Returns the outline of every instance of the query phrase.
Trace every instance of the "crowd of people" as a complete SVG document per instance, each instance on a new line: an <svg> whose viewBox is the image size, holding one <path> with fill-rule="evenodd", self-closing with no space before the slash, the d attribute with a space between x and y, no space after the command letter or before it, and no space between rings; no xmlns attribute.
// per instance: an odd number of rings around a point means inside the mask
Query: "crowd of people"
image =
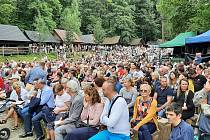
<svg viewBox="0 0 210 140"><path fill-rule="evenodd" d="M152 140L152 134L159 130L158 125L158 119L164 118L168 118L168 123L172 124L173 128L169 140L194 140L194 129L187 121L197 113L199 114L198 123L200 140L205 140L210 139L210 79L210 63L198 63L195 61L187 63L176 63L166 62L158 63L148 62L143 53L139 59L131 60L129 52L111 52L104 56L97 54L88 57L84 56L82 59L75 62L63 61L27 62L6 62L1 64L0 79L0 96L12 99L17 102L9 102L7 106L8 111L0 121L1 124L7 123L8 118L14 119L14 132L19 126L18 118L21 118L24 125L24 132L18 137L25 138L33 136L33 130L37 140L41 140L45 138L52 140L128 140L136 133L139 140ZM46 136L43 131L46 130Z"/></svg>

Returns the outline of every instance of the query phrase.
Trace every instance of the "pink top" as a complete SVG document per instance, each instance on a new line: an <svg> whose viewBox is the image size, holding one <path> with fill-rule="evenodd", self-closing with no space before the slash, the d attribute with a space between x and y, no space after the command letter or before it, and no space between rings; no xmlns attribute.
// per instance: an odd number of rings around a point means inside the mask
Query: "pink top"
<svg viewBox="0 0 210 140"><path fill-rule="evenodd" d="M89 115L89 125L96 125L98 124L100 120L100 116L101 116L103 110L104 104L100 103L96 103L93 105L89 106L86 108L83 107L83 109L81 115L81 120L86 123L87 123L87 119Z"/></svg>

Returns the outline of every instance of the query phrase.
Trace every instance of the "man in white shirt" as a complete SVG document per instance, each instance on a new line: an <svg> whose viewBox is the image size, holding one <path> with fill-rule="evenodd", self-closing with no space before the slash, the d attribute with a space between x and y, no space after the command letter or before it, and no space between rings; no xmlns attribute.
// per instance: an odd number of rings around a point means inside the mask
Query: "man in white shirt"
<svg viewBox="0 0 210 140"><path fill-rule="evenodd" d="M126 102L124 98L118 96L117 92L115 90L115 84L113 81L109 80L105 81L102 87L104 96L108 98L105 102L105 106L102 114L100 118L100 122L105 125L107 126L107 130L102 131L91 138L88 140L130 140L130 131L129 114L128 107Z"/></svg>

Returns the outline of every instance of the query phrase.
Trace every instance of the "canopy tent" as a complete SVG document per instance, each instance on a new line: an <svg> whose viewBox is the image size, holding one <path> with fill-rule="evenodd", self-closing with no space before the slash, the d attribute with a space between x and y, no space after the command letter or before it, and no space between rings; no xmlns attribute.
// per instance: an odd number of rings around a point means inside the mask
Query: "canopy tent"
<svg viewBox="0 0 210 140"><path fill-rule="evenodd" d="M186 33L181 33L173 39L170 41L168 41L162 44L160 44L160 48L171 48L185 46L185 39L189 37L192 37L196 35L196 33L192 32L184 32Z"/></svg>
<svg viewBox="0 0 210 140"><path fill-rule="evenodd" d="M210 44L210 30L206 32L197 36L193 37L186 38L185 42L187 43L185 44L190 44L201 43L205 43L209 42Z"/></svg>

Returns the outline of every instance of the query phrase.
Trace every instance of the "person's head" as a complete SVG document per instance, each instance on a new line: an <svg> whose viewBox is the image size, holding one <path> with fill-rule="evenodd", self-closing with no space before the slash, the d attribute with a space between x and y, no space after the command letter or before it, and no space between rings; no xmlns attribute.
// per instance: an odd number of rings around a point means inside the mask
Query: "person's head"
<svg viewBox="0 0 210 140"><path fill-rule="evenodd" d="M67 78L62 78L61 81L61 83L64 87L65 90L68 80Z"/></svg>
<svg viewBox="0 0 210 140"><path fill-rule="evenodd" d="M67 82L66 87L66 91L70 96L74 96L74 95L78 94L79 90L79 86L77 82L73 80L71 80Z"/></svg>
<svg viewBox="0 0 210 140"><path fill-rule="evenodd" d="M159 73L156 71L151 73L151 77L153 81L156 80L160 79L159 78Z"/></svg>
<svg viewBox="0 0 210 140"><path fill-rule="evenodd" d="M204 89L207 93L210 92L210 79L207 79L207 81L205 85L204 84Z"/></svg>
<svg viewBox="0 0 210 140"><path fill-rule="evenodd" d="M125 79L123 83L123 84L125 88L129 88L134 86L133 80L130 78L129 79Z"/></svg>
<svg viewBox="0 0 210 140"><path fill-rule="evenodd" d="M150 97L151 91L151 86L147 84L142 84L140 87L140 92L142 97L145 98Z"/></svg>
<svg viewBox="0 0 210 140"><path fill-rule="evenodd" d="M105 80L103 79L105 78L95 78L94 81L94 86L97 87L102 87L103 84Z"/></svg>
<svg viewBox="0 0 210 140"><path fill-rule="evenodd" d="M180 80L180 90L183 91L187 91L188 89L189 82L188 81L185 77L184 79Z"/></svg>
<svg viewBox="0 0 210 140"><path fill-rule="evenodd" d="M125 67L124 70L125 70L125 74L128 74L130 72L130 68L129 67Z"/></svg>
<svg viewBox="0 0 210 140"><path fill-rule="evenodd" d="M182 110L181 105L180 107L177 103L173 103L167 107L166 111L166 115L169 123L173 125L177 125L178 122L180 122L182 115Z"/></svg>
<svg viewBox="0 0 210 140"><path fill-rule="evenodd" d="M189 69L188 73L188 77L194 79L196 77L196 73L195 69L191 69L193 68Z"/></svg>
<svg viewBox="0 0 210 140"><path fill-rule="evenodd" d="M35 89L39 89L38 82L38 80L40 79L36 78L33 80L33 84Z"/></svg>
<svg viewBox="0 0 210 140"><path fill-rule="evenodd" d="M101 101L100 95L99 94L95 87L89 86L87 86L84 90L84 94L85 96L84 97L87 103L88 102L89 102L93 105L96 103L100 103Z"/></svg>
<svg viewBox="0 0 210 140"><path fill-rule="evenodd" d="M64 94L64 86L61 84L57 84L53 87L53 91L56 95L60 96Z"/></svg>
<svg viewBox="0 0 210 140"><path fill-rule="evenodd" d="M115 93L115 81L110 79L104 82L102 87L104 96L109 98L110 97Z"/></svg>
<svg viewBox="0 0 210 140"><path fill-rule="evenodd" d="M167 77L164 76L160 78L160 83L162 88L163 87L164 88L168 86L168 84Z"/></svg>
<svg viewBox="0 0 210 140"><path fill-rule="evenodd" d="M15 93L20 94L21 90L21 87L19 83L18 82L14 82L13 85L13 89L17 92Z"/></svg>
<svg viewBox="0 0 210 140"><path fill-rule="evenodd" d="M37 84L38 89L43 89L46 84L46 81L42 79L39 79L37 82L38 86Z"/></svg>
<svg viewBox="0 0 210 140"><path fill-rule="evenodd" d="M171 71L169 75L169 79L172 80L176 79L177 78L177 74L173 71Z"/></svg>
<svg viewBox="0 0 210 140"><path fill-rule="evenodd" d="M45 62L40 62L39 64L42 69L44 70L45 68Z"/></svg>

